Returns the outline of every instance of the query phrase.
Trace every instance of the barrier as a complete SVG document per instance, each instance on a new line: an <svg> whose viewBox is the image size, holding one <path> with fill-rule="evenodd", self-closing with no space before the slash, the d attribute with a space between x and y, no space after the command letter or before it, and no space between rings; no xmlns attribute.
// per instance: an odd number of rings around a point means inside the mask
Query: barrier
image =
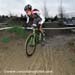
<svg viewBox="0 0 75 75"><path fill-rule="evenodd" d="M45 30L60 30L71 29L75 29L75 27L62 27L60 28L42 28ZM3 27L5 28L0 28L0 32L2 30L10 29L14 27ZM32 29L32 27L28 27L28 29ZM25 28L23 27L19 27L23 29Z"/></svg>

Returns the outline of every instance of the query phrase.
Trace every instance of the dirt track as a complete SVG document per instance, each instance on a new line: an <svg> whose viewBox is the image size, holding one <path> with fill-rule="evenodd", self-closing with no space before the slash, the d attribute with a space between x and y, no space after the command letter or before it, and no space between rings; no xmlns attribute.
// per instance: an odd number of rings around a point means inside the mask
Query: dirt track
<svg viewBox="0 0 75 75"><path fill-rule="evenodd" d="M46 40L48 41L45 46L41 47L39 44L37 47L37 49L35 53L32 57L28 58L25 53L24 46L24 39L17 39L13 40L7 44L5 44L1 42L0 43L0 75L75 75L75 34L70 34L66 35L62 34L64 35L57 35L52 37L48 37L50 38ZM42 70L46 71L50 71L50 73L36 73L38 74L30 73L31 74L27 73L26 74L24 73L3 73L6 71L18 71L16 72L21 71L40 71L38 70L44 71ZM0 39L2 37L1 35Z"/></svg>

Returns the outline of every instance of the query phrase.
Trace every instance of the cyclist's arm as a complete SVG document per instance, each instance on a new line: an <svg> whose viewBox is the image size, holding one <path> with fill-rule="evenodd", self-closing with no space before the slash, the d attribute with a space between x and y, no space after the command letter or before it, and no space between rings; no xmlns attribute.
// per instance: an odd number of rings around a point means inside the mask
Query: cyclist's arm
<svg viewBox="0 0 75 75"><path fill-rule="evenodd" d="M28 25L29 21L29 16L26 14L27 21L26 22Z"/></svg>
<svg viewBox="0 0 75 75"><path fill-rule="evenodd" d="M23 26L26 27L27 27L29 22L29 18L25 13L25 17L24 21L25 19Z"/></svg>
<svg viewBox="0 0 75 75"><path fill-rule="evenodd" d="M45 21L45 19L43 15L41 14L39 14L39 15L41 19L40 24L43 24Z"/></svg>

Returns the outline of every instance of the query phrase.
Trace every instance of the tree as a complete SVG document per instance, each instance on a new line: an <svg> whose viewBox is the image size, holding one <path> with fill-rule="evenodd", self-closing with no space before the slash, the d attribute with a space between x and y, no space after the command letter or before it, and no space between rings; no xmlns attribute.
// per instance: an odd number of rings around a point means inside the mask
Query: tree
<svg viewBox="0 0 75 75"><path fill-rule="evenodd" d="M54 21L58 21L58 17L57 14L54 18Z"/></svg>
<svg viewBox="0 0 75 75"><path fill-rule="evenodd" d="M62 0L60 0L59 12L59 25L63 26L64 15L62 3Z"/></svg>
<svg viewBox="0 0 75 75"><path fill-rule="evenodd" d="M46 5L46 0L44 0L44 12L45 18L49 18L49 17Z"/></svg>

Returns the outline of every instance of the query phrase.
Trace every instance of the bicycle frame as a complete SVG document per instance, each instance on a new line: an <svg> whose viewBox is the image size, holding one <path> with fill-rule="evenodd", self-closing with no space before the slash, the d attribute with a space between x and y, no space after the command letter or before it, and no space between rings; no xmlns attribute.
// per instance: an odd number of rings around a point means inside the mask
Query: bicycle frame
<svg viewBox="0 0 75 75"><path fill-rule="evenodd" d="M42 41L41 40L42 37L41 32L38 31L38 32L35 31L39 29L35 28L33 28L33 34L35 39L38 39L38 41Z"/></svg>
<svg viewBox="0 0 75 75"><path fill-rule="evenodd" d="M34 28L32 29L33 31L34 39L36 36L36 29Z"/></svg>
<svg viewBox="0 0 75 75"><path fill-rule="evenodd" d="M32 30L32 33L34 37L34 39L30 40L34 43L35 43L35 39L38 43L40 41L42 37L41 38L41 34L38 30L38 28L32 27L30 27L26 28ZM36 31L38 31L39 34L38 35Z"/></svg>

